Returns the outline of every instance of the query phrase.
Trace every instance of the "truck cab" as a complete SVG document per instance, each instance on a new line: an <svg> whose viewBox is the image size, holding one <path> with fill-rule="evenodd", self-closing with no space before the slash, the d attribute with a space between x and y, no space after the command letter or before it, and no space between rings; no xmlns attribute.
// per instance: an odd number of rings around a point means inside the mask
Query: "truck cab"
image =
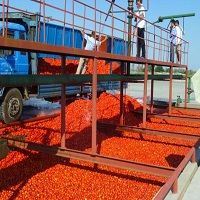
<svg viewBox="0 0 200 200"><path fill-rule="evenodd" d="M1 87L0 90L0 118L6 123L10 123L19 119L21 115L23 106L22 100L24 95L25 90L26 89L22 87L16 88L9 88ZM10 50L6 50L0 49L0 75L9 75L13 74L17 75L28 74L29 70L28 52ZM25 40L27 36L26 35L26 31L24 27L22 25L10 22L6 23L0 22L0 33L2 37L5 33L6 25L7 27L7 37L9 38Z"/></svg>
<svg viewBox="0 0 200 200"><path fill-rule="evenodd" d="M0 55L1 59L0 66L0 74L28 74L29 69L28 54L29 53L21 51L5 50L0 50ZM24 27L22 25L14 23L8 22L8 24L7 29L8 29L7 33L7 37L9 38L25 40L26 38L26 31ZM0 23L0 31L1 37L3 34L3 24L1 21ZM6 27L6 23L4 23L4 29Z"/></svg>

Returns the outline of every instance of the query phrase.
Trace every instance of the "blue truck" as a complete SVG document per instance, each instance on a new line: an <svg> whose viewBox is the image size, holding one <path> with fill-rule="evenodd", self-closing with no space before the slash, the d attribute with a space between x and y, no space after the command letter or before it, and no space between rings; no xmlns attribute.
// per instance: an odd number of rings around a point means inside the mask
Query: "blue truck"
<svg viewBox="0 0 200 200"><path fill-rule="evenodd" d="M44 42L44 26L46 33L46 43L53 45L62 45L63 43L62 34L63 36L63 27L55 24L45 23L45 27L36 13L36 15L28 15L24 13L16 12L8 13L7 33L7 37L15 39L37 41L38 37L40 42ZM34 88L19 87L15 88L4 87L0 87L0 119L6 123L10 123L19 120L22 114L23 108L23 99L28 99L30 94L35 94L39 97L41 97L49 99L53 97L59 97L61 94L61 89L60 85L40 85ZM38 58L59 58L59 55L51 55L40 53L34 53L21 51L9 50L0 49L0 75L14 75L37 74L38 62ZM64 46L68 47L72 47L73 36L74 38L74 48L82 48L83 39L80 30L75 30L66 27L64 32L65 36ZM105 82L98 84L98 91L115 90L119 90L119 82ZM122 40L116 39L114 42L115 49L115 53L122 54L123 49L125 44ZM75 95L80 92L80 86L67 86L66 89L66 95ZM90 86L84 86L81 90L82 93L86 93L91 92ZM0 25L0 33L2 36L3 28L7 24L1 20ZM108 53L110 50L110 45L111 41L108 38ZM40 30L38 35L38 25ZM78 59L74 58L70 57L70 59ZM1 15L0 19L2 19Z"/></svg>

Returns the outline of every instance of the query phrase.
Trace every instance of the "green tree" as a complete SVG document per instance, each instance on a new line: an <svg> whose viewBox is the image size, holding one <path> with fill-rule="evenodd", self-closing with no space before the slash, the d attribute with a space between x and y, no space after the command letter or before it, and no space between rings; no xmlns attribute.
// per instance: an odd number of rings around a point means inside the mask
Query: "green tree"
<svg viewBox="0 0 200 200"><path fill-rule="evenodd" d="M169 73L170 72L170 68L168 66L165 70L166 73Z"/></svg>
<svg viewBox="0 0 200 200"><path fill-rule="evenodd" d="M156 66L155 68L155 72L164 72L164 68L161 66Z"/></svg>

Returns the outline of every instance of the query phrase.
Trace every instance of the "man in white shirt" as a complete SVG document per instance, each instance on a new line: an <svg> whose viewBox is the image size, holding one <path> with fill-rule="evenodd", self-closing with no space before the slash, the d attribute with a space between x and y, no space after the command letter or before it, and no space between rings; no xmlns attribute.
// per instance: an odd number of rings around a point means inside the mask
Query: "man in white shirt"
<svg viewBox="0 0 200 200"><path fill-rule="evenodd" d="M142 3L142 0L137 0L136 3L138 10L138 12L134 13L139 17L141 18L135 18L137 30L137 57L140 57L140 53L142 49L142 57L145 58L145 42L144 38L145 26L145 9Z"/></svg>
<svg viewBox="0 0 200 200"><path fill-rule="evenodd" d="M176 46L177 42L177 33L175 24L175 20L173 19L169 22L171 23L170 30L170 61L173 62L174 62L174 47Z"/></svg>
<svg viewBox="0 0 200 200"><path fill-rule="evenodd" d="M181 52L182 38L183 32L180 26L179 27L179 22L177 19L175 22L176 34L177 38L176 43L176 53L178 62L182 61L181 60Z"/></svg>
<svg viewBox="0 0 200 200"><path fill-rule="evenodd" d="M107 37L103 38L105 39L101 41L96 40L95 38L96 34L95 31L92 31L91 36L86 35L83 29L81 32L83 36L83 37L86 41L86 45L84 49L86 50L90 50L92 51L96 49L96 47L99 47L102 43L106 41ZM76 74L85 74L86 68L87 70L88 58L83 58L81 57L79 61L79 64L77 69Z"/></svg>

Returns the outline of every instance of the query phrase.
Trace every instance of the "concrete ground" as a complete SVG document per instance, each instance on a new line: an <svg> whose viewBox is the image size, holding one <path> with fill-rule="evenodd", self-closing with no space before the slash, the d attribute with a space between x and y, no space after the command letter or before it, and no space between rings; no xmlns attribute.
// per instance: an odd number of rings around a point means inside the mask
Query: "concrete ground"
<svg viewBox="0 0 200 200"><path fill-rule="evenodd" d="M155 81L154 84L154 99L157 100L159 99L160 100L168 101L169 97L169 81ZM128 87L126 90L126 94L131 96L135 98L140 97L138 98L142 98L143 96L144 84L140 83L130 83L129 82ZM172 98L174 102L175 100L176 102L177 96L180 96L183 100L184 98L185 82L182 80L173 80ZM151 92L151 83L152 82L148 81L147 89L147 97L148 95L150 100ZM191 96L191 100L194 101L195 99L194 93L192 93Z"/></svg>
<svg viewBox="0 0 200 200"><path fill-rule="evenodd" d="M200 198L200 169L199 167L193 178L187 190L186 189L186 193L184 195L183 200L199 200Z"/></svg>

